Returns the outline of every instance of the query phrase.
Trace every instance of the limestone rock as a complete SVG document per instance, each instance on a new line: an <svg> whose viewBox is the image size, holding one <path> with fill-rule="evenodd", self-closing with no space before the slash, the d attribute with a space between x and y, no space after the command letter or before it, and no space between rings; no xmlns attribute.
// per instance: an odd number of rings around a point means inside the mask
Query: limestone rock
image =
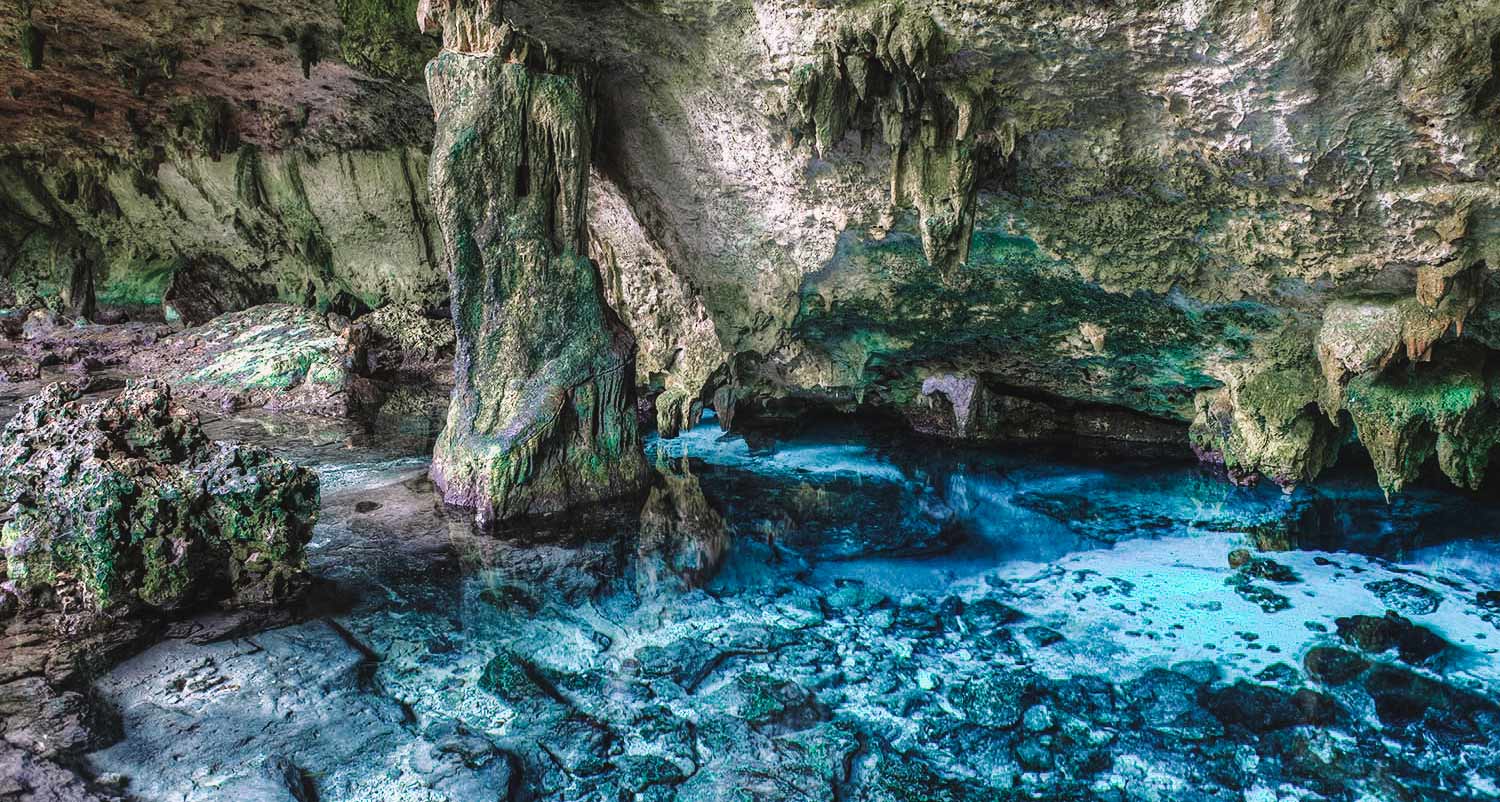
<svg viewBox="0 0 1500 802"><path fill-rule="evenodd" d="M455 336L452 318L430 318L421 308L411 304L391 304L358 318L357 324L368 330L366 350L371 372L376 375L399 377L419 377L446 382L450 381Z"/></svg>
<svg viewBox="0 0 1500 802"><path fill-rule="evenodd" d="M346 324L338 330L331 328L325 316L311 310L286 304L267 304L216 318L206 324L172 336L131 359L132 368L167 381L188 397L219 406L264 408L337 416L349 415L371 405L377 391L357 369L363 361L361 330Z"/></svg>
<svg viewBox="0 0 1500 802"><path fill-rule="evenodd" d="M179 259L172 268L171 275L161 297L163 315L167 322L187 326L199 326L223 314L244 310L273 299L275 289L258 283L247 276L238 272L221 257L211 256L197 260Z"/></svg>
<svg viewBox="0 0 1500 802"><path fill-rule="evenodd" d="M623 495L641 487L647 470L640 452L634 407L634 346L627 330L605 305L597 269L586 256L586 210L593 114L586 77L544 72L498 55L477 57L444 50L428 67L429 88L437 114L437 138L428 182L450 265L456 333L455 385L446 426L435 447L432 475L448 502L474 508L482 520L558 511L572 505Z"/></svg>
<svg viewBox="0 0 1500 802"><path fill-rule="evenodd" d="M596 170L591 174L589 189L589 254L600 266L607 303L619 314L637 342L636 382L639 387L662 391L656 400L659 433L666 438L696 425L715 379L727 365L729 355L718 345L719 337L714 321L690 285L667 264L666 255L643 224L635 216L622 188ZM733 418L733 414L720 415L720 422Z"/></svg>
<svg viewBox="0 0 1500 802"><path fill-rule="evenodd" d="M709 503L698 478L691 473L684 459L683 471L660 470L641 511L641 523L637 549L636 587L643 595L663 590L690 590L706 584L715 574L728 550L730 542L729 531L722 517Z"/></svg>
<svg viewBox="0 0 1500 802"><path fill-rule="evenodd" d="M263 449L210 442L198 427L194 415L174 403L166 385L148 381L129 384L117 398L84 403L70 387L54 383L26 403L0 436L0 503L12 510L0 536L5 550L7 584L25 605L110 613L137 608L171 609L201 602L265 603L283 600L295 589L303 570L303 548L310 537L318 503L317 475L278 459Z"/></svg>

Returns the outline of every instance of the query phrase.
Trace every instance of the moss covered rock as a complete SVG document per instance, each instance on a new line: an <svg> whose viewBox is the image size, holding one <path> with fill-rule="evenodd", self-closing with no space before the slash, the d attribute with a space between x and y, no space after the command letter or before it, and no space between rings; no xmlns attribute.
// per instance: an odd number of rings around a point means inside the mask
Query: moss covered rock
<svg viewBox="0 0 1500 802"><path fill-rule="evenodd" d="M437 43L419 33L416 28L418 0L337 0L337 8L342 30L339 41L341 54L349 64L378 77L407 81L421 80L424 64L437 52Z"/></svg>
<svg viewBox="0 0 1500 802"><path fill-rule="evenodd" d="M1420 476L1425 464L1435 456L1442 471L1458 486L1476 490L1483 484L1493 448L1500 443L1500 376L1481 348L1451 346L1428 364L1403 365L1399 370L1356 378L1347 388L1344 404L1353 420L1359 437L1373 460L1381 486L1397 492Z"/></svg>
<svg viewBox="0 0 1500 802"><path fill-rule="evenodd" d="M1286 487L1310 481L1336 460L1343 435L1320 409L1323 387L1313 359L1310 333L1293 325L1259 344L1254 357L1225 367L1223 388L1198 394L1197 413L1190 429L1191 442L1203 460L1222 464L1235 481L1252 482L1264 476Z"/></svg>
<svg viewBox="0 0 1500 802"><path fill-rule="evenodd" d="M436 445L431 472L448 502L475 508L482 520L553 511L638 490L647 477L635 420L633 342L623 325L606 307L597 268L586 256L586 200L594 122L589 81L577 75L542 72L526 63L525 44L520 52L476 56L444 51L428 67L428 84L437 114L437 135L431 163L430 190L451 270L452 305L457 335L454 389L447 424Z"/></svg>
<svg viewBox="0 0 1500 802"><path fill-rule="evenodd" d="M202 602L265 603L285 600L298 585L304 570L304 546L309 541L319 502L317 474L293 465L260 448L211 442L198 426L194 415L175 403L165 383L146 381L129 384L117 398L85 402L69 385L53 384L25 403L0 436L0 502L12 512L0 532L9 587L24 604L108 613L141 609L168 610Z"/></svg>
<svg viewBox="0 0 1500 802"><path fill-rule="evenodd" d="M204 325L181 332L136 355L131 361L132 368L169 382L181 392L199 400L232 407L260 407L340 417L360 411L373 402L376 390L362 374L364 342L359 329L346 323L335 330L330 324L328 315L289 304L266 304L218 317Z"/></svg>

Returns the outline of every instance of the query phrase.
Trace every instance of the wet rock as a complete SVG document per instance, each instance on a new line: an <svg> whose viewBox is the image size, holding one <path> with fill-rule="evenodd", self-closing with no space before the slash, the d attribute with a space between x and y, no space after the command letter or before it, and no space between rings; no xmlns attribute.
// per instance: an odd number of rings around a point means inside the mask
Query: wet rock
<svg viewBox="0 0 1500 802"><path fill-rule="evenodd" d="M887 596L883 593L867 586L864 582L856 580L841 580L835 589L824 597L826 604L834 610L852 610L867 611L875 608L888 601Z"/></svg>
<svg viewBox="0 0 1500 802"><path fill-rule="evenodd" d="M1392 611L1381 617L1358 615L1335 619L1335 625L1340 638L1367 653L1376 654L1396 648L1400 659L1408 663L1419 664L1445 651L1449 645L1445 640L1427 628L1415 624Z"/></svg>
<svg viewBox="0 0 1500 802"><path fill-rule="evenodd" d="M1369 661L1350 651L1334 647L1319 646L1310 649L1304 659L1304 665L1309 675L1327 685L1336 686L1346 683L1358 676L1370 665Z"/></svg>
<svg viewBox="0 0 1500 802"><path fill-rule="evenodd" d="M738 410L739 398L739 391L731 385L724 385L717 389L713 396L712 405L715 412L718 424L723 431L729 432L734 430L734 421Z"/></svg>
<svg viewBox="0 0 1500 802"><path fill-rule="evenodd" d="M1191 740L1205 740L1223 735L1223 726L1199 704L1200 689L1204 685L1203 681L1180 672L1163 669L1152 669L1123 687L1123 695L1133 716L1138 716L1141 723L1155 732Z"/></svg>
<svg viewBox="0 0 1500 802"><path fill-rule="evenodd" d="M1062 634L1051 628L1039 625L1026 627L1023 632L1028 641L1038 648L1046 648L1062 642L1066 639Z"/></svg>
<svg viewBox="0 0 1500 802"><path fill-rule="evenodd" d="M1500 722L1500 707L1483 696L1451 686L1398 666L1378 665L1366 676L1363 685L1373 700L1376 712L1382 723L1389 727L1402 728L1421 722L1426 731L1443 740L1465 743L1484 743Z"/></svg>
<svg viewBox="0 0 1500 802"><path fill-rule="evenodd" d="M1438 592L1405 579L1397 578L1368 583L1364 586L1381 599L1388 609L1404 616L1426 615L1437 611L1442 601L1442 596Z"/></svg>
<svg viewBox="0 0 1500 802"><path fill-rule="evenodd" d="M318 476L292 465L259 448L209 442L192 413L175 404L167 387L159 382L133 382L116 398L88 403L66 385L52 384L24 405L0 438L0 502L14 510L1 533L10 581L24 604L44 606L80 604L97 612L121 612L139 607L170 609L201 602L266 603L286 600L300 584L304 569L303 548L309 539L318 504Z"/></svg>
<svg viewBox="0 0 1500 802"><path fill-rule="evenodd" d="M605 307L599 274L587 255L587 192L594 119L588 77L578 74L547 73L495 51L478 56L444 51L427 70L437 129L429 175L430 191L450 270L457 341L454 388L447 423L435 447L431 475L449 503L474 509L481 520L494 521L526 514L553 513L575 505L623 496L641 489L647 477L635 419L634 341L621 322Z"/></svg>
<svg viewBox="0 0 1500 802"><path fill-rule="evenodd" d="M708 502L698 478L685 469L684 473L658 470L641 513L641 523L637 543L636 588L645 594L692 589L703 586L713 577L729 547L730 536L723 518Z"/></svg>
<svg viewBox="0 0 1500 802"><path fill-rule="evenodd" d="M694 428L701 420L704 410L703 402L680 388L670 388L655 398L656 422L658 433L662 438L675 438L684 431Z"/></svg>
<svg viewBox="0 0 1500 802"><path fill-rule="evenodd" d="M952 686L947 693L949 701L972 723L992 728L1007 729L1015 726L1021 719L1025 704L1025 695L1029 686L1028 680L1024 674L997 668L977 677L972 677Z"/></svg>
<svg viewBox="0 0 1500 802"><path fill-rule="evenodd" d="M347 321L359 319L373 311L368 303L363 299L344 290L339 290L329 301L325 311L330 315L335 315Z"/></svg>
<svg viewBox="0 0 1500 802"><path fill-rule="evenodd" d="M1256 556L1245 549L1238 549L1230 553L1228 559L1229 565L1249 577L1263 579L1281 584L1292 584L1300 581L1300 577L1292 569L1268 558Z"/></svg>
<svg viewBox="0 0 1500 802"><path fill-rule="evenodd" d="M570 714L557 719L538 734L542 745L548 757L570 775L584 777L600 774L611 768L611 758L618 753L617 736L607 724L580 714Z"/></svg>
<svg viewBox="0 0 1500 802"><path fill-rule="evenodd" d="M0 799L22 802L116 802L122 798L107 790L93 787L74 772L46 759L41 758L0 739Z"/></svg>
<svg viewBox="0 0 1500 802"><path fill-rule="evenodd" d="M278 799L386 799L398 788L419 792L417 798L456 800L501 798L508 789L510 771L505 756L464 730L435 717L426 728L417 727L396 699L374 692L370 677L377 657L325 622L313 622L197 647L178 641L164 641L117 667L96 686L101 697L121 713L125 739L87 757L93 771L126 773L132 797L200 802L263 798L250 793L232 795L223 788L249 787ZM311 777L315 796L297 797L298 783L282 760L266 761L267 756L284 756L304 779ZM430 788L452 788L452 796L432 796ZM137 770L160 757L156 771Z"/></svg>
<svg viewBox="0 0 1500 802"><path fill-rule="evenodd" d="M232 780L219 788L219 792L231 798L261 800L265 802L315 802L319 799L313 779L286 757L275 755L266 758L257 765L251 766L244 776Z"/></svg>
<svg viewBox="0 0 1500 802"><path fill-rule="evenodd" d="M1051 709L1045 705L1035 705L1026 709L1023 715L1023 726L1026 732L1033 733L1041 733L1053 729L1055 723L1053 714Z"/></svg>
<svg viewBox="0 0 1500 802"><path fill-rule="evenodd" d="M1269 686L1241 681L1221 689L1208 691L1204 696L1204 706L1227 727L1241 727L1254 733L1264 733L1295 726L1312 725L1327 725L1338 719L1340 712L1337 703L1327 696L1305 689L1291 693Z"/></svg>
<svg viewBox="0 0 1500 802"><path fill-rule="evenodd" d="M929 800L933 802L978 802L995 799L1000 792L973 780L947 777L939 773L918 755L901 753L887 747L880 747L868 761L864 782L859 785L853 798L863 802L905 802L909 800Z"/></svg>
<svg viewBox="0 0 1500 802"><path fill-rule="evenodd" d="M512 705L529 707L550 702L561 701L553 690L539 683L535 669L521 656L510 650L503 650L486 664L478 680L479 686Z"/></svg>
<svg viewBox="0 0 1500 802"><path fill-rule="evenodd" d="M1018 610L991 598L982 598L964 606L960 617L965 628L977 634L988 634L999 628L1017 623L1025 619L1025 615Z"/></svg>
<svg viewBox="0 0 1500 802"><path fill-rule="evenodd" d="M1266 613L1277 613L1290 609L1292 604L1289 598L1269 588L1254 584L1247 573L1237 573L1225 580L1225 584L1233 588L1235 593L1249 602L1258 606Z"/></svg>
<svg viewBox="0 0 1500 802"><path fill-rule="evenodd" d="M284 304L268 304L212 319L209 323L174 335L130 359L132 369L166 381L185 396L216 406L233 397L236 407L253 407L343 417L374 406L377 390L358 370L363 344L351 329L336 331L328 327L325 317L305 308Z"/></svg>
<svg viewBox="0 0 1500 802"><path fill-rule="evenodd" d="M683 638L662 646L648 646L639 650L636 656L644 675L666 677L688 690L696 688L703 678L726 657L725 651L698 638Z"/></svg>
<svg viewBox="0 0 1500 802"><path fill-rule="evenodd" d="M1050 494L1031 492L1015 494L1014 503L1026 509L1040 513L1060 522L1079 535L1101 543L1112 543L1154 532L1164 534L1179 526L1180 522L1151 509L1132 504L1093 499L1077 494Z"/></svg>
<svg viewBox="0 0 1500 802"><path fill-rule="evenodd" d="M1039 772L1052 770L1054 766L1054 756L1050 749L1041 742L1034 740L1029 740L1019 743L1015 748L1015 754L1020 767L1027 771Z"/></svg>
<svg viewBox="0 0 1500 802"><path fill-rule="evenodd" d="M754 729L766 735L775 736L802 731L829 718L829 712L812 693L796 682L753 672L746 672L736 676L734 680L716 694L721 700L725 710L749 723Z"/></svg>

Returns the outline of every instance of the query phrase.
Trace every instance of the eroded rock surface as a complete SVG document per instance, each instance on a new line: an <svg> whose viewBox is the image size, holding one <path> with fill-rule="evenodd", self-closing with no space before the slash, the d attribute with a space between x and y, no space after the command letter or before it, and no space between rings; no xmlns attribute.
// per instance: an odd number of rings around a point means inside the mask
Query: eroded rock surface
<svg viewBox="0 0 1500 802"><path fill-rule="evenodd" d="M1001 3L979 9L941 1L844 7L788 2L726 5L708 18L671 3L643 12L536 1L507 4L504 12L566 60L602 62L600 95L610 133L602 155L615 214L594 221L596 252L637 252L644 235L652 262L676 274L622 294L636 313L662 322L630 320L645 353L672 347L686 377L723 364L709 384L733 384L742 399L895 410L946 433L974 432L973 419L929 411L931 379L963 375L994 396L1019 395L1064 433L1071 403L1110 404L1193 429L1194 444L1242 478L1299 483L1317 476L1349 435L1373 453L1383 485L1398 490L1434 457L1457 484L1477 487L1492 445L1478 423L1496 409L1485 367L1442 368L1448 350L1491 352L1494 243L1493 15L1462 4L1345 5L1336 15L1311 2L1260 9L1229 2L1120 7ZM713 392L669 389L657 416L669 434ZM701 303L717 336L687 344L674 322ZM1476 388L1451 411L1418 397L1429 383ZM1345 331L1350 305L1392 310L1373 331ZM655 313L670 287L690 286L697 298ZM1372 350L1368 359L1338 350L1342 341Z"/></svg>
<svg viewBox="0 0 1500 802"><path fill-rule="evenodd" d="M346 321L339 322L313 310L286 304L267 304L215 318L204 325L173 335L131 358L131 368L170 383L183 394L227 411L249 407L342 416L373 406L378 391L361 372L363 336Z"/></svg>
<svg viewBox="0 0 1500 802"><path fill-rule="evenodd" d="M451 53L478 60L508 53L539 75L585 70L596 77L598 147L576 152L581 217L561 214L552 248L597 261L604 296L640 344L634 384L652 395L661 432L689 428L717 397L743 417L821 407L897 412L930 432L981 438L1131 434L1151 425L1224 465L1238 481L1315 479L1350 438L1370 452L1383 486L1399 491L1434 463L1459 486L1483 487L1494 443L1493 352L1500 343L1496 290L1497 26L1493 1L1251 5L1228 1L1112 5L926 0L849 6L796 0L756 2L577 5L557 0L263 3L253 11L225 9L211 32L182 0L152 0L162 14L144 19L70 0L35 5L0 97L16 152L0 169L0 264L16 289L71 315L157 304L176 258L220 258L287 299L325 306L345 292L374 308L391 301L436 309L445 291L434 213L452 217L422 186L433 118L411 79L444 28ZM925 391L946 376L965 377L994 427ZM502 144L540 172L547 166L517 128Z"/></svg>
<svg viewBox="0 0 1500 802"><path fill-rule="evenodd" d="M140 609L163 611L210 602L262 604L285 600L298 586L304 569L303 552L318 510L317 477L258 448L210 443L190 412L174 403L165 384L136 381L111 400L81 401L75 388L53 383L21 408L0 439L0 499L10 511L0 535L5 551L4 595L25 608L59 608L79 615L120 613Z"/></svg>
<svg viewBox="0 0 1500 802"><path fill-rule="evenodd" d="M474 508L483 520L546 512L629 493L642 486L645 474L635 420L633 340L605 303L597 268L585 254L588 180L594 117L590 78L578 73L545 72L546 60L527 62L531 42L522 38L505 41L508 50L472 55L447 49L428 66L429 87L437 113L437 137L429 181L449 265L457 341L454 390L447 424L436 446L431 474L450 503Z"/></svg>

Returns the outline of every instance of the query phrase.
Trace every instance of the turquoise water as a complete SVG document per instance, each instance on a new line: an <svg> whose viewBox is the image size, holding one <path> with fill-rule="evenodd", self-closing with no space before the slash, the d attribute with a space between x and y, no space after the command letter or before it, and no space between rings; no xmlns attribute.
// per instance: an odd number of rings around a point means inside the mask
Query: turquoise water
<svg viewBox="0 0 1500 802"><path fill-rule="evenodd" d="M465 513L445 510L424 478L427 431L417 427L406 440L250 417L214 423L216 432L269 442L323 473L325 507L310 554L319 581L300 624L209 644L168 640L113 670L97 688L120 711L124 739L89 758L96 771L121 774L140 799L262 798L288 764L326 800L590 799L1059 800L1489 799L1498 791L1500 593L1494 554L1500 506L1430 487L1391 500L1353 474L1298 493L1232 486L1190 464L1082 461L1040 452L966 449L825 420L797 431L725 435L710 420L679 438L645 444L658 473L650 495L567 519L478 534Z"/></svg>

